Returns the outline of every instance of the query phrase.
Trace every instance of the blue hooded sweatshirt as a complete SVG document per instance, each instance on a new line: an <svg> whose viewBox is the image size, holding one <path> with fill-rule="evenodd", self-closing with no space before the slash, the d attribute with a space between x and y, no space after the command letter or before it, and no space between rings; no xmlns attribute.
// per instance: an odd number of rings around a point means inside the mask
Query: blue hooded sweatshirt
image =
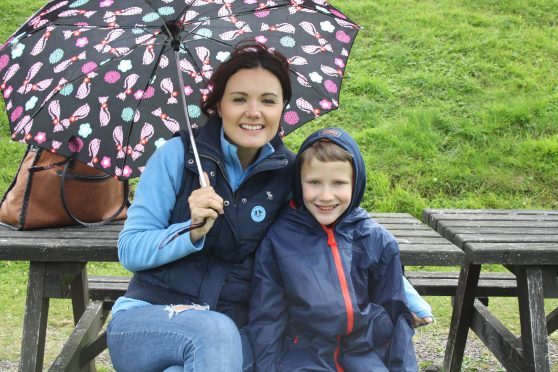
<svg viewBox="0 0 558 372"><path fill-rule="evenodd" d="M364 161L356 143L346 132L336 127L320 130L308 137L299 150L295 167L294 199L289 206L285 207L261 243L256 255L251 294L249 332L254 350L256 371L417 371L417 364L412 342L413 330L410 312L406 306L398 244L392 234L370 218L367 212L359 206L364 194L366 179ZM313 143L322 140L332 141L353 155L354 186L350 205L333 225L323 226L304 208L300 178L300 154Z"/></svg>

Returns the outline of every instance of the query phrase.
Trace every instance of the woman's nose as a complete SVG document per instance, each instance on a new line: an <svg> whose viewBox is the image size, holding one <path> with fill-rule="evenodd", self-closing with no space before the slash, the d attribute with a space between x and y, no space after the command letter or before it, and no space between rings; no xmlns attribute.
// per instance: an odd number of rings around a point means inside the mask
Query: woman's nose
<svg viewBox="0 0 558 372"><path fill-rule="evenodd" d="M250 103L246 111L246 116L249 118L259 118L261 117L261 113L258 105L254 103Z"/></svg>

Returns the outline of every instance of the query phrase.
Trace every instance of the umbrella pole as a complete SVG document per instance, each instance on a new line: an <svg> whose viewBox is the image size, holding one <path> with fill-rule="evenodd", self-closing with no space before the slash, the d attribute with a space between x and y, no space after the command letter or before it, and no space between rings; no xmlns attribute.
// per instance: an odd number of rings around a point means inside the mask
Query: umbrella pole
<svg viewBox="0 0 558 372"><path fill-rule="evenodd" d="M179 81L180 94L182 101L183 106L187 124L187 128L195 159L197 168L199 175L199 179L201 187L205 187L207 186L201 165L196 145L191 126L184 89L184 80L180 68L179 51L175 49L175 57L177 70Z"/></svg>

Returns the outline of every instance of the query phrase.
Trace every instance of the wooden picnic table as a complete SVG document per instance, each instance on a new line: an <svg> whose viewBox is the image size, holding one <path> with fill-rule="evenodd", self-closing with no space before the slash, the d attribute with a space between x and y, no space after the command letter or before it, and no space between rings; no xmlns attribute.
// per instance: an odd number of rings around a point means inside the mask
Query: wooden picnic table
<svg viewBox="0 0 558 372"><path fill-rule="evenodd" d="M106 317L103 313L103 302L91 301L86 266L88 262L98 261L117 262L117 238L123 223L112 223L100 227L88 228L74 227L27 231L13 231L0 226L0 260L30 261L19 369L23 371L42 371L49 303L49 298L70 298L72 302L74 323L76 327L69 340L49 370L71 370L77 366L83 370L94 370L94 359L106 346L106 339L98 337L98 333ZM406 213L372 213L373 218L393 233L400 245L402 262L409 266L461 266L463 259L463 252L417 219Z"/></svg>
<svg viewBox="0 0 558 372"><path fill-rule="evenodd" d="M469 327L473 330L508 371L551 371L548 350L548 335L553 333L558 327L558 308L545 316L544 297L558 297L558 211L505 210L425 209L423 213L423 220L444 237L465 251L465 263L460 273L443 367L447 371L460 371ZM521 337L516 337L492 314L484 304L475 299L481 266L487 264L501 264L515 274L517 283L517 295L519 306L519 316L521 327Z"/></svg>

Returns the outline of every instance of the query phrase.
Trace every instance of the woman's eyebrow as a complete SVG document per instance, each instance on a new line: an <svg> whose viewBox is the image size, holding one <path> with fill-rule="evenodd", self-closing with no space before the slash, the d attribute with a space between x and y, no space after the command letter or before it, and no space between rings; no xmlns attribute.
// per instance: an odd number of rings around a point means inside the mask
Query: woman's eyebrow
<svg viewBox="0 0 558 372"><path fill-rule="evenodd" d="M231 95L235 94L237 95L248 96L248 93L241 91L234 91L229 93ZM262 93L261 96L266 96L271 95L277 97L278 97L278 94L273 92L264 92L266 93Z"/></svg>

